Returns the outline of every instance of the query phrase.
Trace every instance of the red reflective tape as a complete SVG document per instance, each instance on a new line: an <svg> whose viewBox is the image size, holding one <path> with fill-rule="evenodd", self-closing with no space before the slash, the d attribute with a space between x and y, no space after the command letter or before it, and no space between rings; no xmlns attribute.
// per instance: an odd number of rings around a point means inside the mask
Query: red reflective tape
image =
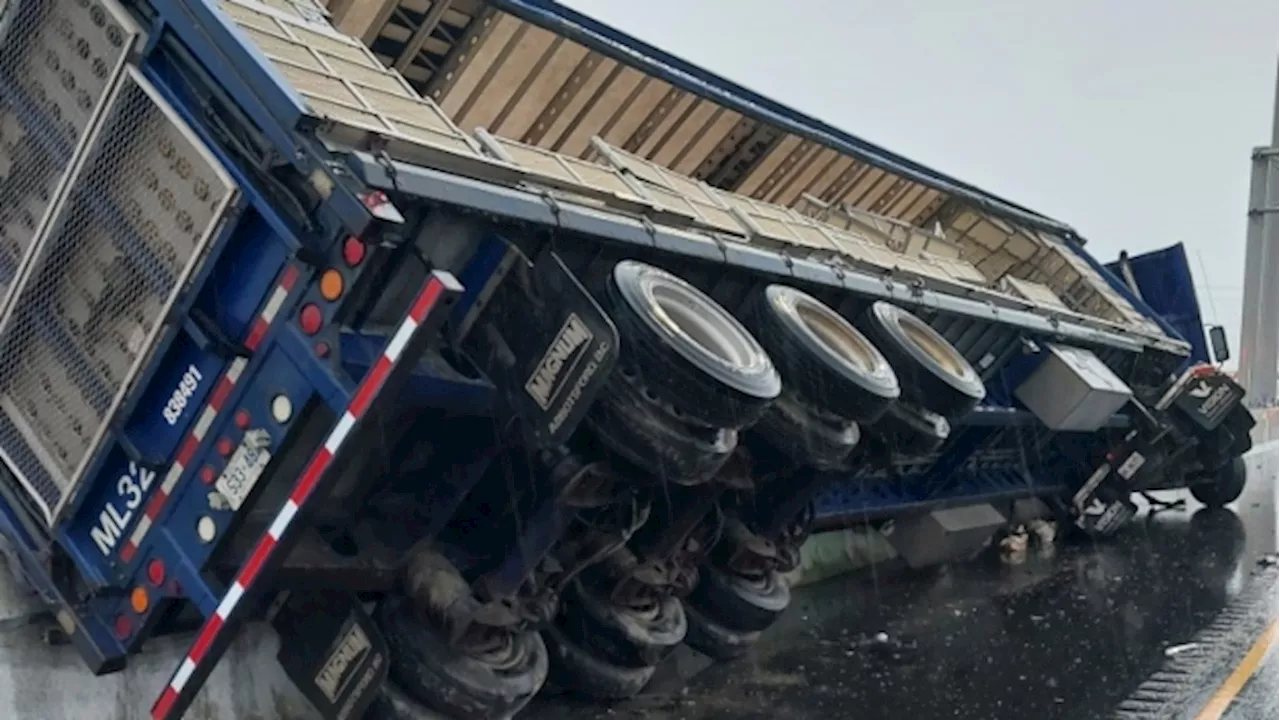
<svg viewBox="0 0 1280 720"><path fill-rule="evenodd" d="M433 277L411 307L407 316L416 323L421 323L431 309L439 299L444 290L444 285L437 278Z"/></svg>
<svg viewBox="0 0 1280 720"><path fill-rule="evenodd" d="M268 534L264 534L237 575L236 581L246 590L251 586L276 544L276 540Z"/></svg>
<svg viewBox="0 0 1280 720"><path fill-rule="evenodd" d="M199 448L200 442L192 435L188 435L175 461L185 468L190 466L191 461Z"/></svg>
<svg viewBox="0 0 1280 720"><path fill-rule="evenodd" d="M244 343L245 347L251 351L255 350L265 336L270 324L260 316L255 317L250 333Z"/></svg>
<svg viewBox="0 0 1280 720"><path fill-rule="evenodd" d="M306 499L314 488L333 456L328 449L322 446L312 458L289 497L297 506L301 507Z"/></svg>
<svg viewBox="0 0 1280 720"><path fill-rule="evenodd" d="M299 477L289 497L297 508L277 527L275 522L261 537L212 616L207 619L198 639L153 707L152 715L155 720L166 718L178 708L182 694L194 680L196 692L208 673L199 666L212 649L219 632L225 629L237 606L251 590L252 586L294 518L311 494L359 419L385 382L396 362L387 356L387 347L361 382L347 410L336 422ZM409 315L399 329L407 329L410 338L443 294L445 285L434 275L410 308ZM399 342L409 342L408 337Z"/></svg>
<svg viewBox="0 0 1280 720"><path fill-rule="evenodd" d="M365 379L358 388L348 407L348 411L357 419L361 418L380 390L392 366L392 361L383 353L369 371Z"/></svg>
<svg viewBox="0 0 1280 720"><path fill-rule="evenodd" d="M121 557L125 563L130 562L136 553L137 547L132 540L128 540L121 551Z"/></svg>
<svg viewBox="0 0 1280 720"><path fill-rule="evenodd" d="M215 613L210 616L198 635L188 654L188 658L197 664L204 658L218 633L222 629L224 620Z"/></svg>
<svg viewBox="0 0 1280 720"><path fill-rule="evenodd" d="M299 271L296 265L289 265L286 268L278 284L278 285L287 291L293 290L292 289L299 275Z"/></svg>
<svg viewBox="0 0 1280 720"><path fill-rule="evenodd" d="M154 720L162 720L167 717L175 705L178 698L178 693L170 686L166 686L164 691L153 707L151 715Z"/></svg>
<svg viewBox="0 0 1280 720"><path fill-rule="evenodd" d="M161 487L156 492L148 502L144 511L144 515L154 521L167 500L168 496Z"/></svg>
<svg viewBox="0 0 1280 720"><path fill-rule="evenodd" d="M229 396L236 383L225 373L220 379L212 394L208 404L215 412L221 410L223 404Z"/></svg>

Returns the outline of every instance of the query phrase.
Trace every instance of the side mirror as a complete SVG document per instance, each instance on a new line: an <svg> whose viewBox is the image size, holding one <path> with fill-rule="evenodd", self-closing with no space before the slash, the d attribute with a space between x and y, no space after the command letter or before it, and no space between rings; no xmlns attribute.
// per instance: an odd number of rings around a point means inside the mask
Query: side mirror
<svg viewBox="0 0 1280 720"><path fill-rule="evenodd" d="M1223 363L1231 357L1228 341L1223 326L1219 325L1215 325L1210 327L1208 331L1212 354L1215 363Z"/></svg>

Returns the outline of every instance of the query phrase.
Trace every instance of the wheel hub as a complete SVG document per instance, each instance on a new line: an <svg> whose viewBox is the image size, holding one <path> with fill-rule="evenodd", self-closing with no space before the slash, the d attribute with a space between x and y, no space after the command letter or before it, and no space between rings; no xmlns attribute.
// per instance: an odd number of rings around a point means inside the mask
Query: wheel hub
<svg viewBox="0 0 1280 720"><path fill-rule="evenodd" d="M968 366L966 361L937 333L917 319L901 315L900 325L907 338L947 372L956 377L962 377L967 375Z"/></svg>
<svg viewBox="0 0 1280 720"><path fill-rule="evenodd" d="M527 651L526 644L517 641L517 631L507 628L499 628L476 623L471 626L457 644L458 649L470 657L498 671L509 671L520 667L525 660Z"/></svg>
<svg viewBox="0 0 1280 720"><path fill-rule="evenodd" d="M863 372L870 373L875 371L880 361L880 353L875 349L840 317L833 317L831 312L824 307L802 300L796 304L796 313L807 328L824 344L842 358Z"/></svg>
<svg viewBox="0 0 1280 720"><path fill-rule="evenodd" d="M690 289L678 283L653 283L648 290L659 316L671 331L682 335L722 364L738 368L755 366L758 361L758 353L751 342L738 329L732 319L725 316L719 307L709 304Z"/></svg>

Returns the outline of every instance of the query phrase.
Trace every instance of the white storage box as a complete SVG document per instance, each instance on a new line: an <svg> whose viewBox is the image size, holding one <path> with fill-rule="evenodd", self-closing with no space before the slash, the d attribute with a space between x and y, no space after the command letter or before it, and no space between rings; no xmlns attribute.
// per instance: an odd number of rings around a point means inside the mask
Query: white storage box
<svg viewBox="0 0 1280 720"><path fill-rule="evenodd" d="M1090 432L1098 429L1133 397L1132 390L1119 378L1092 352L1081 348L1049 344L1043 354L1044 358L1039 367L1016 390L1016 397L1051 430Z"/></svg>

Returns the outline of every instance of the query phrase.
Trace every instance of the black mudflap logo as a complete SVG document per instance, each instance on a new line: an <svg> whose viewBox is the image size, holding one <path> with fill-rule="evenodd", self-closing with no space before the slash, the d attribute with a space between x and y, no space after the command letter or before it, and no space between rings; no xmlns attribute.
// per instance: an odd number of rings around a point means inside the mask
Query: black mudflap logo
<svg viewBox="0 0 1280 720"><path fill-rule="evenodd" d="M372 621L351 594L337 591L292 592L272 622L280 637L280 647L277 657L286 673L325 718L332 720L353 720L361 717L386 679L388 664L388 654L385 642Z"/></svg>
<svg viewBox="0 0 1280 720"><path fill-rule="evenodd" d="M531 442L544 448L563 443L575 429L616 363L618 352L618 335L613 322L554 252L544 252L533 265L518 265L498 288L492 300L464 340L464 349L495 386L507 410L521 418Z"/></svg>
<svg viewBox="0 0 1280 720"><path fill-rule="evenodd" d="M1174 403L1178 407L1205 430L1212 431L1220 425L1230 412L1243 398L1245 394L1244 389L1225 374L1215 373L1191 379L1182 389Z"/></svg>
<svg viewBox="0 0 1280 720"><path fill-rule="evenodd" d="M594 335L576 313L571 313L525 385L525 389L543 411L547 411L565 388L567 384L564 380L574 375L577 365L587 357L586 351L592 344Z"/></svg>

